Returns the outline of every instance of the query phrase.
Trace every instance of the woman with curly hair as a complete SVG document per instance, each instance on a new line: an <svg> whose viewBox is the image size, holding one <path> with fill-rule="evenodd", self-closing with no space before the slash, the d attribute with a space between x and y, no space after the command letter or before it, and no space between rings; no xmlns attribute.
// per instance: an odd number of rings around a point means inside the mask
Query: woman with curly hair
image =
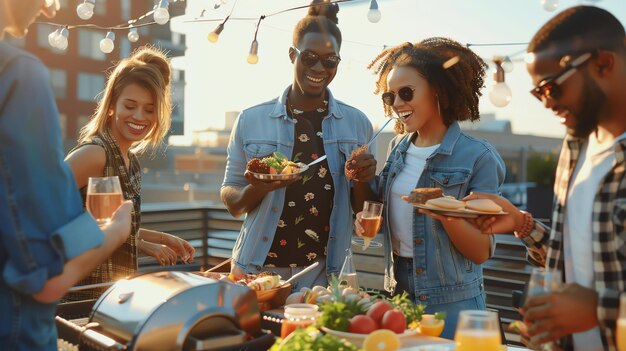
<svg viewBox="0 0 626 351"><path fill-rule="evenodd" d="M397 118L395 128L397 135L390 143L386 163L379 177L378 193L370 196L386 203L382 230L385 247L385 289L395 294L407 292L416 303L426 304L426 313L445 311L448 315L442 337L452 339L459 311L467 309L485 309L485 296L481 264L493 254L494 242L466 221L450 219L426 212L419 212L402 198L416 188L440 188L445 195L461 199L473 191L498 193L505 176L505 164L491 144L464 134L459 125L460 121L475 121L479 119L478 103L484 79L486 64L473 52L455 41L444 38L430 38L416 44L406 43L385 50L374 59L369 66L378 76L375 93L382 92L383 107L387 116ZM362 233L360 212L355 223L357 236Z"/></svg>

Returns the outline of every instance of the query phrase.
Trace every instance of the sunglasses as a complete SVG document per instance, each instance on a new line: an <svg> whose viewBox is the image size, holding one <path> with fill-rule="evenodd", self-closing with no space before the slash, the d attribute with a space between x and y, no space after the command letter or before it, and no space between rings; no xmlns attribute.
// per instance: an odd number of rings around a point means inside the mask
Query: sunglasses
<svg viewBox="0 0 626 351"><path fill-rule="evenodd" d="M307 67L311 67L315 66L319 62L321 62L322 66L327 69L332 69L336 68L339 64L341 60L339 56L332 54L323 57L317 54L313 53L309 51L300 51L296 46L292 47L295 52L300 58L301 62Z"/></svg>
<svg viewBox="0 0 626 351"><path fill-rule="evenodd" d="M582 66L590 60L595 54L588 52L583 54L574 60L559 73L555 76L551 78L545 79L542 81L534 88L529 92L534 96L541 101L544 99L558 99L561 93L561 85L570 77Z"/></svg>
<svg viewBox="0 0 626 351"><path fill-rule="evenodd" d="M413 94L415 89L407 86L399 89L397 95L405 102L410 102L413 98L414 94ZM392 92L386 92L382 94L382 100L385 105L392 106L395 104L396 93Z"/></svg>

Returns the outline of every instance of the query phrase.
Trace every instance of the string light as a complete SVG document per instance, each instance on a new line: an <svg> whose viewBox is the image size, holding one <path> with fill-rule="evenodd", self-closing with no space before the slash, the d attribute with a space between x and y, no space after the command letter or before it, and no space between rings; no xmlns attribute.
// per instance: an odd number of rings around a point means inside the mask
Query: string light
<svg viewBox="0 0 626 351"><path fill-rule="evenodd" d="M367 16L368 20L372 23L376 23L379 22L382 16L380 11L376 0L371 0L368 13L367 12Z"/></svg>
<svg viewBox="0 0 626 351"><path fill-rule="evenodd" d="M56 29L55 31L51 32L48 36L48 42L51 47L56 47L56 38L60 33L60 29Z"/></svg>
<svg viewBox="0 0 626 351"><path fill-rule="evenodd" d="M55 47L61 50L66 50L68 46L68 41L69 31L67 28L63 28L56 37L54 41L55 45Z"/></svg>
<svg viewBox="0 0 626 351"><path fill-rule="evenodd" d="M91 19L94 13L95 1L95 0L84 0L82 3L77 6L76 10L78 17L82 19L82 20L86 20Z"/></svg>
<svg viewBox="0 0 626 351"><path fill-rule="evenodd" d="M496 65L494 75L494 81L495 83L489 95L490 101L497 107L504 107L510 103L512 96L511 90L505 82L505 72L502 66L504 59L503 57L495 57L493 60L494 64Z"/></svg>
<svg viewBox="0 0 626 351"><path fill-rule="evenodd" d="M127 35L128 40L133 43L138 41L139 39L138 29L134 27L131 24L131 28L129 28L129 31Z"/></svg>
<svg viewBox="0 0 626 351"><path fill-rule="evenodd" d="M168 0L160 0L160 1L153 14L154 21L158 24L163 25L167 23L169 21L170 17L169 10L168 11L169 4Z"/></svg>
<svg viewBox="0 0 626 351"><path fill-rule="evenodd" d="M248 57L247 58L247 62L250 64L254 64L258 63L259 58L258 57L258 45L257 36L259 27L261 22L265 17L266 16L260 16L260 17L257 23L254 35L254 38L251 44L251 46Z"/></svg>
<svg viewBox="0 0 626 351"><path fill-rule="evenodd" d="M216 43L219 39L219 35L220 35L224 28L224 23L225 25L226 20L228 20L228 16L224 21L225 22L220 23L213 31L208 34L208 41L212 43Z"/></svg>
<svg viewBox="0 0 626 351"><path fill-rule="evenodd" d="M558 0L541 0L541 6L542 6L544 10L551 12L557 9L559 5L559 4Z"/></svg>
<svg viewBox="0 0 626 351"><path fill-rule="evenodd" d="M107 54L112 52L114 50L115 46L114 42L115 38L115 33L111 31L108 31L105 38L102 39L99 44L100 49L102 52Z"/></svg>
<svg viewBox="0 0 626 351"><path fill-rule="evenodd" d="M506 55L502 63L502 67L505 73L511 73L514 69L514 65L510 57Z"/></svg>

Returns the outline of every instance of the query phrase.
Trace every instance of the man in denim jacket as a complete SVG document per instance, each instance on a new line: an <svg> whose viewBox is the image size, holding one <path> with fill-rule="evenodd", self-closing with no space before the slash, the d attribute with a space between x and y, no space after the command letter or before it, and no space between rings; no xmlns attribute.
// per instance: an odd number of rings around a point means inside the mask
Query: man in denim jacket
<svg viewBox="0 0 626 351"><path fill-rule="evenodd" d="M308 16L300 21L294 31L293 47L288 52L294 67L294 82L277 98L244 110L240 115L233 129L228 149L228 157L221 196L230 213L235 216L247 214L233 251L232 273L237 280L247 273L256 274L266 269L273 270L286 279L314 262L320 262L319 266L300 281L300 286L326 285L327 274L338 273L345 257L345 250L349 248L352 229L351 200L357 207L363 204L363 192L375 175L370 166L376 162L371 154L364 153L351 159L352 152L369 141L373 135L371 123L362 112L334 98L327 87L337 72L341 34L335 23L324 16ZM290 181L260 181L246 171L246 163L252 159L268 156L278 151L290 159L308 163L326 154L327 159L313 166L298 178ZM348 166L353 172L352 185L344 173L344 166L348 160L352 160ZM337 5L329 5L333 13Z"/></svg>
<svg viewBox="0 0 626 351"><path fill-rule="evenodd" d="M0 350L57 350L57 340L54 318L56 302L68 289L112 253L130 234L130 220L131 202L125 203L116 213L111 224L100 230L91 216L82 210L82 204L71 172L63 160L58 115L51 90L47 70L34 56L0 41ZM58 5L57 0L49 7L44 7L44 1L4 0L0 12L0 40L6 31L15 36L23 36L28 26L40 12L52 17Z"/></svg>

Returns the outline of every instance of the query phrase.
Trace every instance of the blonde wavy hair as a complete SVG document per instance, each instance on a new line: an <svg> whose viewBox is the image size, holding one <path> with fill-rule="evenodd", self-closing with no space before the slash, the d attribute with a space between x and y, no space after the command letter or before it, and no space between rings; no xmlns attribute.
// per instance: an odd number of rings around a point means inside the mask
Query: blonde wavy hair
<svg viewBox="0 0 626 351"><path fill-rule="evenodd" d="M129 57L122 60L114 66L108 76L105 89L101 92L97 107L88 124L81 129L78 141L80 143L87 141L96 135L105 131L110 120L108 112L113 109L123 89L132 84L137 84L150 92L155 102L156 124L146 137L132 146L132 152L141 153L145 151L151 146L157 146L164 138L170 128L172 107L170 82L171 70L170 62L166 55L163 51L152 46L144 46L134 51Z"/></svg>

